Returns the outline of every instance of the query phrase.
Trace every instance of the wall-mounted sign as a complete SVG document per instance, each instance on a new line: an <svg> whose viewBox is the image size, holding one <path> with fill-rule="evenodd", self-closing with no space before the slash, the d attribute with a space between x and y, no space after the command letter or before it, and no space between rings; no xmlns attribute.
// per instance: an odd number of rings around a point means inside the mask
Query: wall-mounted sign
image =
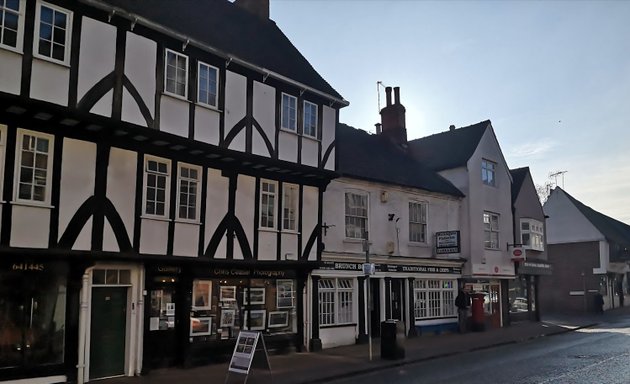
<svg viewBox="0 0 630 384"><path fill-rule="evenodd" d="M443 231L439 232L436 232L435 236L436 240L436 254L448 254L459 253L461 252L460 241L460 231Z"/></svg>
<svg viewBox="0 0 630 384"><path fill-rule="evenodd" d="M510 250L511 260L514 262L521 262L526 260L526 249L520 246L510 246Z"/></svg>
<svg viewBox="0 0 630 384"><path fill-rule="evenodd" d="M420 273L443 274L461 274L462 272L461 267L430 265L412 265L390 264L372 264L374 269L374 273L382 272L401 273ZM325 270L348 271L355 271L365 273L364 266L366 264L361 263L339 262L325 261L320 265L319 269Z"/></svg>

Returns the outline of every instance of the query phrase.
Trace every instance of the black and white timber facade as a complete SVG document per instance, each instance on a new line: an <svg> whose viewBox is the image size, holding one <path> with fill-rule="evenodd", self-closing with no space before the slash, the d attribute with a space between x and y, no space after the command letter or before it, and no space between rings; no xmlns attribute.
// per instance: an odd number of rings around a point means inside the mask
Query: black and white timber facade
<svg viewBox="0 0 630 384"><path fill-rule="evenodd" d="M306 288L309 273L322 262L322 195L335 173L335 133L339 109L348 104L309 64L268 17L268 3L224 0L131 2L120 0L5 0L0 7L0 213L0 381L50 383L85 382L104 377L140 374L154 368L172 365L190 366L218 360L230 352L239 329L262 330L270 348L301 349L308 345Z"/></svg>

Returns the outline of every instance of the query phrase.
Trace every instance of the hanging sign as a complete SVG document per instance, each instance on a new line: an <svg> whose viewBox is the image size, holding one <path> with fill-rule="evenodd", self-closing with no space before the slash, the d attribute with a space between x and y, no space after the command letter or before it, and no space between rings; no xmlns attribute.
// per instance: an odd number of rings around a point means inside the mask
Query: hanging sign
<svg viewBox="0 0 630 384"><path fill-rule="evenodd" d="M228 373L233 372L246 375L249 375L252 363L256 355L258 355L263 358L263 360L257 359L257 361L262 361L271 373L271 368L266 348L263 337L260 332L252 331L240 331L237 340L228 369Z"/></svg>

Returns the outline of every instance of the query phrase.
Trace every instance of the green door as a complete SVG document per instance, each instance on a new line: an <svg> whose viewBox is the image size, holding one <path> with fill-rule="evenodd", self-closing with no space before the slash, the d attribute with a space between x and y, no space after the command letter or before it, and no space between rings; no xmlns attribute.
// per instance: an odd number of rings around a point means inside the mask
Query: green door
<svg viewBox="0 0 630 384"><path fill-rule="evenodd" d="M124 375L126 321L127 287L95 287L92 291L91 341L90 342L90 379Z"/></svg>

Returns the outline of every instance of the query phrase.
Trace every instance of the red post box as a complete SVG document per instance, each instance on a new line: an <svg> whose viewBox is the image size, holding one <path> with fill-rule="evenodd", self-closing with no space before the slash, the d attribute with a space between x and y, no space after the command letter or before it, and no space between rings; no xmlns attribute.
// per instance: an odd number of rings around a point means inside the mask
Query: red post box
<svg viewBox="0 0 630 384"><path fill-rule="evenodd" d="M485 327L484 301L484 293L471 293L472 299L472 306L471 327L473 331L483 331Z"/></svg>

